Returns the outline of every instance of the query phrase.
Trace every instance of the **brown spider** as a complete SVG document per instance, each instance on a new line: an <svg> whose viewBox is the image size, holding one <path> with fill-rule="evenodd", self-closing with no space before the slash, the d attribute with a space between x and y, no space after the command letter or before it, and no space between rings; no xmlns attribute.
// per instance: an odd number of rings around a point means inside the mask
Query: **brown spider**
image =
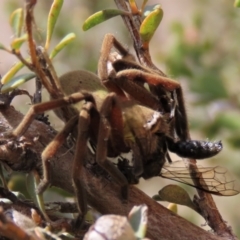
<svg viewBox="0 0 240 240"><path fill-rule="evenodd" d="M202 141L188 141L187 118L184 105L182 89L179 83L174 80L161 76L152 70L143 67L135 62L133 56L109 33L104 39L98 66L98 75L85 71L73 71L65 74L59 78L61 87L65 97L34 105L30 109L22 121L12 133L14 137L21 137L28 128L35 115L53 109L60 119L66 122L64 129L51 141L42 154L43 168L43 178L38 188L38 193L42 193L51 182L49 167L49 161L67 137L71 131L76 138L76 150L74 159L73 178L78 206L80 211L78 224L86 212L87 206L81 179L81 172L86 154L88 140L96 146L96 161L112 178L115 182L121 186L123 199L127 199L128 193L128 182L124 174L106 157L114 157L132 150L133 154L133 175L137 177L144 176L148 178L159 174L166 158L171 162L167 149L174 152L183 157L196 158L205 158L217 154L222 148L221 143L210 143ZM71 114L71 119L66 119L61 111L61 107L68 107ZM116 60L110 52L113 46L118 50L120 59ZM107 66L111 62L113 69L109 70ZM77 134L74 130L78 121Z"/></svg>

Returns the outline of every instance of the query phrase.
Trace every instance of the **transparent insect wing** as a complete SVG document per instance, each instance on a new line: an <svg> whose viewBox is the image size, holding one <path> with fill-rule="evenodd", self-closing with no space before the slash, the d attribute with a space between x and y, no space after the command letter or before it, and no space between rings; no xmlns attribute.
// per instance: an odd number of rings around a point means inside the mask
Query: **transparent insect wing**
<svg viewBox="0 0 240 240"><path fill-rule="evenodd" d="M215 195L222 196L230 196L237 195L240 191L240 184L236 181L232 177L229 173L225 168L217 166L218 167L206 167L198 166L198 172L190 172L189 167L188 169L183 161L177 161L170 164L166 164L163 168L160 174L161 177L166 178L186 184L205 191ZM200 183L199 185L194 184L194 180Z"/></svg>

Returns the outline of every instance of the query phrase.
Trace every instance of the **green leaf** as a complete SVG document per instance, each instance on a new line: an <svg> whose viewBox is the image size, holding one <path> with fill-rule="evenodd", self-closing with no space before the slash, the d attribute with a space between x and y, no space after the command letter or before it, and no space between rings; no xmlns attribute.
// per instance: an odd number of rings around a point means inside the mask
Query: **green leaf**
<svg viewBox="0 0 240 240"><path fill-rule="evenodd" d="M143 42L144 47L148 47L150 41L159 25L162 19L163 15L163 11L160 5L155 5L153 9L153 11L151 11L143 21L140 27L140 28L139 32Z"/></svg>
<svg viewBox="0 0 240 240"><path fill-rule="evenodd" d="M240 0L235 0L234 5L234 7L240 7Z"/></svg>
<svg viewBox="0 0 240 240"><path fill-rule="evenodd" d="M141 239L145 237L147 229L147 221L148 221L147 217L147 213L148 209L146 205L141 205L139 206L134 206L128 216L128 218L129 222L133 229L136 237L137 239Z"/></svg>
<svg viewBox="0 0 240 240"><path fill-rule="evenodd" d="M19 62L17 63L11 67L11 69L2 77L1 82L3 84L5 84L12 79L15 74L24 67L24 64L21 62Z"/></svg>
<svg viewBox="0 0 240 240"><path fill-rule="evenodd" d="M24 34L22 37L16 38L11 42L11 46L13 50L14 49L16 51L18 51L22 45L27 39L27 34Z"/></svg>
<svg viewBox="0 0 240 240"><path fill-rule="evenodd" d="M33 78L36 76L34 73L30 73L26 74L22 74L18 76L17 76L12 79L6 84L5 83L1 89L1 92L4 93L11 91L24 83Z"/></svg>
<svg viewBox="0 0 240 240"><path fill-rule="evenodd" d="M101 11L100 11L92 15L88 18L85 21L82 28L83 28L84 31L86 31L95 26L113 17L121 15L128 15L131 13L117 9L106 9Z"/></svg>
<svg viewBox="0 0 240 240"><path fill-rule="evenodd" d="M38 204L37 199L35 185L35 180L34 176L32 172L31 172L27 174L25 181L27 190L29 195L30 195L31 199L36 205Z"/></svg>
<svg viewBox="0 0 240 240"><path fill-rule="evenodd" d="M77 36L73 33L70 33L66 35L54 48L50 55L50 59L52 59L65 47L71 43L69 42L72 42L76 37Z"/></svg>
<svg viewBox="0 0 240 240"><path fill-rule="evenodd" d="M63 0L54 0L52 5L48 16L47 29L47 35L46 40L45 47L46 51L49 47L49 46L54 29L55 25L57 20L63 4Z"/></svg>
<svg viewBox="0 0 240 240"><path fill-rule="evenodd" d="M21 8L17 9L11 14L10 19L10 24L13 30L15 37L20 37L22 32L23 26L23 10L24 9Z"/></svg>
<svg viewBox="0 0 240 240"><path fill-rule="evenodd" d="M170 184L161 189L158 193L158 194L160 201L167 201L173 203L187 206L198 212L197 208L196 207L192 201L188 194L184 189L177 185Z"/></svg>
<svg viewBox="0 0 240 240"><path fill-rule="evenodd" d="M28 174L27 179L26 186L27 184L27 189L32 198L35 202L36 204L39 208L44 216L46 220L46 221L50 221L50 220L47 214L46 215L45 207L44 203L43 194L36 194L36 190L39 183L40 182L38 174L32 172Z"/></svg>

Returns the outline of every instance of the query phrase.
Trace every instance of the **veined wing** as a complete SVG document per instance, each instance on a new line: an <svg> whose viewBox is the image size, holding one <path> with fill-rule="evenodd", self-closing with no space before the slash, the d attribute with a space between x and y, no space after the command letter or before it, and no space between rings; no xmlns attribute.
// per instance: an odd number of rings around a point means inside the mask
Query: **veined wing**
<svg viewBox="0 0 240 240"><path fill-rule="evenodd" d="M186 167L184 161L176 161L170 164L165 164L159 176L183 183L202 190L218 196L231 196L236 195L240 192L240 188L239 183L234 180L226 169L218 166L214 167L207 167L197 166L199 171L195 172L191 172L189 168ZM201 184L196 185L194 184L194 179Z"/></svg>

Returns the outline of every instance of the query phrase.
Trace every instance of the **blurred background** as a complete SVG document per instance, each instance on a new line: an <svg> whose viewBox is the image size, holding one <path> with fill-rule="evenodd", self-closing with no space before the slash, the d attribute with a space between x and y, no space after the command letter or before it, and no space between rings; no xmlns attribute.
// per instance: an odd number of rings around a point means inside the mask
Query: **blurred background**
<svg viewBox="0 0 240 240"><path fill-rule="evenodd" d="M150 47L151 55L155 64L169 76L179 81L183 87L191 131L192 139L222 140L224 148L216 157L199 162L200 165L213 167L219 165L230 170L237 182L240 182L240 69L239 65L240 61L239 41L240 37L240 9L233 8L233 1L219 0L161 0L155 1L149 0L148 5L159 3L163 8L164 16L159 28L153 38ZM54 65L59 75L70 70L85 69L95 72L104 35L109 32L115 35L132 52L130 37L124 26L120 17L112 19L93 28L86 32L82 31L82 24L87 17L97 11L107 8L115 8L114 2L105 0L95 1L74 0L65 2L54 33L53 46L65 35L70 32L74 32L77 36L73 43L61 52L54 61ZM239 209L240 195L230 197L214 197L216 203L223 218L240 238L240 213ZM9 24L10 13L17 8L22 7L24 1L14 0L1 0L0 5L0 42L8 46L12 38L12 34ZM39 1L35 13L39 43L44 43L47 15L52 1ZM142 181L138 186L152 197L164 186L175 182L160 178L155 178L147 181ZM179 215L198 225L208 229L203 218L188 208L179 206ZM13 64L17 62L16 58L7 53L0 51L0 74L4 75ZM18 97L13 104L19 110L25 114L29 106L29 100L25 97ZM51 124L57 129L61 129L62 123L49 112ZM34 83L31 81L21 87L28 89L30 93L34 94ZM192 196L197 192L193 189L181 184ZM16 186L15 176L8 181L10 186ZM28 55L26 47L22 54ZM45 93L44 100L49 99ZM28 72L25 68L22 72ZM163 203L166 207L169 203Z"/></svg>

